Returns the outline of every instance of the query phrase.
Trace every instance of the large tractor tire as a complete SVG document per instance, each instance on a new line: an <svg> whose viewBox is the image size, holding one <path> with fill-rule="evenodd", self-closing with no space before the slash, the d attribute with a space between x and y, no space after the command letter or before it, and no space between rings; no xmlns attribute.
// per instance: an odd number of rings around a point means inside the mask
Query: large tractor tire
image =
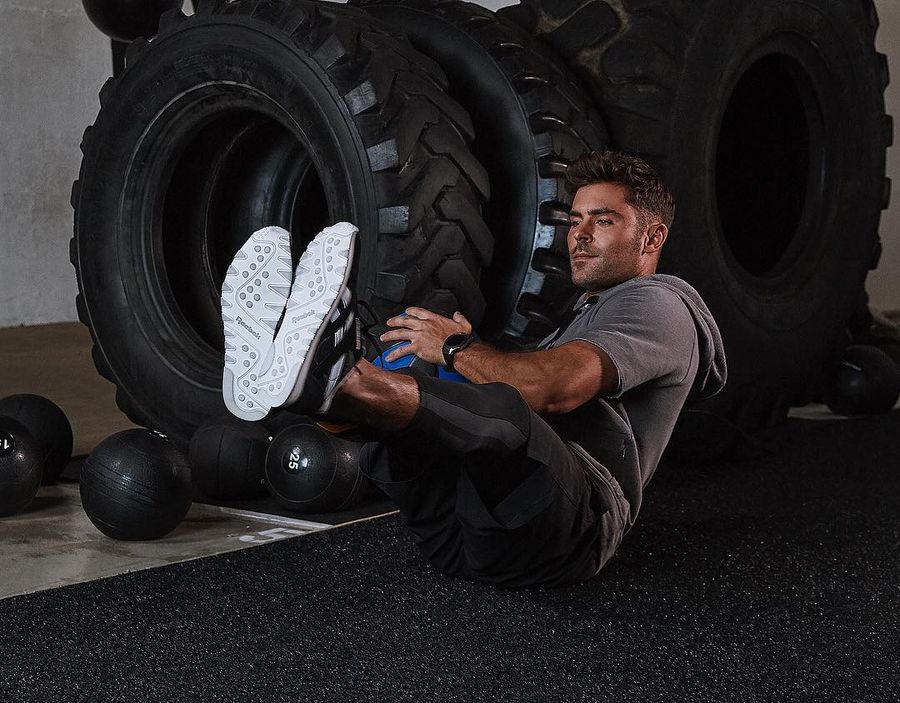
<svg viewBox="0 0 900 703"><path fill-rule="evenodd" d="M877 264L879 213L889 202L889 182L885 177L885 149L892 141L892 121L885 114L883 92L888 82L886 58L873 49L878 17L870 0L539 0L527 0L502 12L552 44L591 87L615 148L644 156L659 168L676 196L676 220L661 262L661 270L684 277L702 293L722 329L729 363L729 382L724 392L707 407L749 429L774 424L784 417L789 407L815 398L830 357L844 345L844 329L862 295L867 271Z"/></svg>
<svg viewBox="0 0 900 703"><path fill-rule="evenodd" d="M415 47L439 63L449 77L448 93L467 109L473 120L476 136L470 148L489 173L492 194L483 214L495 238L496 255L481 285L489 304L479 331L485 338L517 338L522 344L541 339L557 327L559 319L577 294L571 282L567 245L569 198L564 190L564 168L586 150L608 148L605 126L585 90L556 55L519 26L479 6L453 0L351 0L371 14L405 34Z"/></svg>
<svg viewBox="0 0 900 703"><path fill-rule="evenodd" d="M119 406L136 422L163 432L183 446L202 421L223 411L221 384L224 345L218 295L231 257L255 229L277 224L291 231L295 259L314 234L327 223L347 219L361 228L359 295L384 317L414 301L448 314L459 308L477 324L486 306L477 282L492 258L493 239L479 212L488 195L488 176L466 146L474 131L468 113L446 94L446 78L439 66L358 10L300 0L241 0L206 3L190 18L176 10L163 15L158 35L150 42L138 39L129 46L125 70L100 90L101 112L82 140L83 162L73 192L75 231L70 254L79 280L78 313L93 335L93 357L100 372L117 386Z"/></svg>

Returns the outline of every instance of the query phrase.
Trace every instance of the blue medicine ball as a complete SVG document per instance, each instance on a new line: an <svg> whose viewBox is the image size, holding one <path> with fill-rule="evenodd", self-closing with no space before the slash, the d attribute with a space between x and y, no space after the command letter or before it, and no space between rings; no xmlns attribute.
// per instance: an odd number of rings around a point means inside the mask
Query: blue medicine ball
<svg viewBox="0 0 900 703"><path fill-rule="evenodd" d="M407 345L409 341L401 341L389 347L372 362L375 366L389 370L395 370L412 367L416 368L437 378L457 382L467 383L469 382L464 376L441 365L437 365L426 362L415 355L408 355L392 361L385 361L386 356L395 349Z"/></svg>

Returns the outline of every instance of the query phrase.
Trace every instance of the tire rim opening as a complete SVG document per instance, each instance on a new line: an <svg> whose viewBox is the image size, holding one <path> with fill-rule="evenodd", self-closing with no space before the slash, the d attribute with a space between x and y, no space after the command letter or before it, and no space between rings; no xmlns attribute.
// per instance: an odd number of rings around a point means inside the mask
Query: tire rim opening
<svg viewBox="0 0 900 703"><path fill-rule="evenodd" d="M768 55L754 62L743 74L735 86L723 116L716 156L716 199L724 241L735 260L748 273L757 277L777 276L794 262L791 254L802 247L810 220L809 206L815 158L810 154L818 121L812 87L801 65L794 59L785 55Z"/></svg>
<svg viewBox="0 0 900 703"><path fill-rule="evenodd" d="M187 323L205 343L218 352L224 351L220 304L220 291L227 269L237 250L255 230L276 224L291 232L294 265L305 246L319 230L327 224L329 207L320 178L305 147L289 129L272 117L247 109L238 109L220 113L189 133L176 153L180 153L169 180L165 184L161 220L161 239L166 280L176 302Z"/></svg>

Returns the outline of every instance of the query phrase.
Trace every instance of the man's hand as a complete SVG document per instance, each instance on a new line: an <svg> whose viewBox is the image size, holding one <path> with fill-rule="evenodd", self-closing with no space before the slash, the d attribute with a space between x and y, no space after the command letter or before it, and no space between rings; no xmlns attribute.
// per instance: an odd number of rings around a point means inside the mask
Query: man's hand
<svg viewBox="0 0 900 703"><path fill-rule="evenodd" d="M419 307L411 307L406 310L406 314L393 317L387 320L386 324L393 328L379 337L383 341L409 341L409 343L390 352L384 359L389 362L407 355L415 354L429 363L444 364L442 349L445 341L450 335L457 333L471 333L473 325L459 312L455 312L452 319Z"/></svg>

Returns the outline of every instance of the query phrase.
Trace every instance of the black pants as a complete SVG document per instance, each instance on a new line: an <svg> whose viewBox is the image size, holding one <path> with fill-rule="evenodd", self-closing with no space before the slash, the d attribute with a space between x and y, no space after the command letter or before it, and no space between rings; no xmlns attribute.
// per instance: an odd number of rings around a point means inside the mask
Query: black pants
<svg viewBox="0 0 900 703"><path fill-rule="evenodd" d="M629 508L616 480L599 464L590 469L576 447L565 443L537 414L530 410L518 392L507 384L465 384L415 376L420 388L420 408L408 429L365 447L362 464L367 474L397 503L403 519L427 560L439 570L453 576L513 587L561 585L585 580L595 575L616 550L626 529Z"/></svg>

